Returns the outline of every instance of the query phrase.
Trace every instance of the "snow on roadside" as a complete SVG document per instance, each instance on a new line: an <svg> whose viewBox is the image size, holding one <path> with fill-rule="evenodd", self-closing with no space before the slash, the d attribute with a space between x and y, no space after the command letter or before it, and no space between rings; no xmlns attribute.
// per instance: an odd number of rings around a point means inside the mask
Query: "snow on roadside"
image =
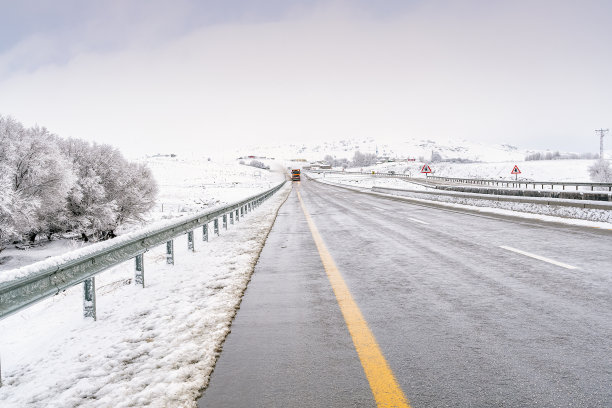
<svg viewBox="0 0 612 408"><path fill-rule="evenodd" d="M196 157L153 157L143 160L151 170L159 186L159 193L155 210L156 216L162 216L162 205L165 215L174 213L200 211L210 206L230 203L266 190L281 182L283 178L283 172L274 172L240 164L234 160L218 161L195 156Z"/></svg>
<svg viewBox="0 0 612 408"><path fill-rule="evenodd" d="M433 172L431 175L458 178L473 178L503 180L514 180L515 176L510 173L516 164L522 173L518 175L518 180L529 181L583 182L591 182L588 170L597 160L577 159L575 160L558 160L524 161L520 160L508 161L464 163L442 162L428 163ZM389 162L361 168L366 174L372 171L379 173L386 173L393 170L397 174L405 174L415 177L423 176L420 172L424 162ZM348 168L347 171L359 171L360 168Z"/></svg>
<svg viewBox="0 0 612 408"><path fill-rule="evenodd" d="M126 262L96 276L98 322L82 318L82 288L78 286L1 321L0 326L0 351L2 355L3 385L0 389L0 406L5 407L104 407L153 406L194 407L196 399L207 383L221 344L228 332L231 321L277 211L291 189L289 183L253 212L207 243L196 242L196 253L188 252L185 236L175 239L175 266L166 265L164 247L160 246L145 254L145 289L129 284L134 273L133 262Z"/></svg>
<svg viewBox="0 0 612 408"><path fill-rule="evenodd" d="M417 192L405 192L401 191L393 192L386 190L383 194L407 197L413 199L417 199L422 202L433 201L440 203L452 204L459 208L463 206L473 209L477 208L479 209L486 208L486 212L493 209L505 210L507 215L521 213L546 216L551 220L558 222L566 222L566 220L593 222L587 226L595 226L608 229L612 227L612 210L590 209L573 207L530 203L484 200L484 199L432 194L424 194Z"/></svg>
<svg viewBox="0 0 612 408"><path fill-rule="evenodd" d="M159 192L155 208L146 215L144 224L148 225L155 221L179 217L208 210L218 206L241 200L269 189L283 180L285 174L281 171L269 171L238 164L235 160L217 161L195 155L191 157L152 157L138 160L149 166L159 186ZM59 255L78 248L91 245L80 240L64 238L49 242L44 238L35 246L24 251L11 246L0 253L0 281L6 270L13 270L50 257ZM127 224L119 227L116 233L121 236L142 228L143 224ZM278 163L275 167L282 167Z"/></svg>

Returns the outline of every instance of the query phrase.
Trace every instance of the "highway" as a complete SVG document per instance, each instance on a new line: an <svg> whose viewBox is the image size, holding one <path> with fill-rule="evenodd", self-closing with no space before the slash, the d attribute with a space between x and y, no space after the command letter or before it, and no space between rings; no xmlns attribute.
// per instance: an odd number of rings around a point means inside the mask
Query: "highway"
<svg viewBox="0 0 612 408"><path fill-rule="evenodd" d="M198 407L363 407L386 406L441 407L541 406L546 407L612 407L612 231L482 214L409 203L398 198L384 197L304 180L297 184L279 213L205 392L198 402Z"/></svg>

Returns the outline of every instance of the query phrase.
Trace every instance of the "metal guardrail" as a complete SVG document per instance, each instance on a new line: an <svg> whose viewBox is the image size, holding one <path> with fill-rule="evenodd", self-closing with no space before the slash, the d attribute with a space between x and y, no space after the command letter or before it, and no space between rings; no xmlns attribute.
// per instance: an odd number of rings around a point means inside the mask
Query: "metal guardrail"
<svg viewBox="0 0 612 408"><path fill-rule="evenodd" d="M524 184L526 189L529 186L533 186L534 190L539 184L543 190L543 188L550 185L552 190L556 186L562 186L563 191L567 187L576 187L576 191L580 187L590 187L590 191L594 191L594 187L605 188L612 192L612 183L600 183L578 182L562 182L540 181L509 180L495 179L481 179L459 178L436 176L429 176L428 179L450 182L468 184L491 185L522 188L520 187Z"/></svg>
<svg viewBox="0 0 612 408"><path fill-rule="evenodd" d="M122 241L100 250L57 266L40 270L31 275L6 282L0 283L0 320L37 302L78 284L86 282L97 274L113 266L136 257L136 275L135 282L144 286L144 273L141 255L148 250L163 243L167 243L167 262L173 264L173 239L187 233L189 249L193 250L193 232L196 228L203 227L203 240L208 241L208 223L214 222L214 233L219 234L219 218L223 218L224 227L227 227L228 214L233 223L234 215L236 219L250 211L277 191L284 185L286 181L265 192L248 198L239 202L206 212L194 215L153 232L149 232L138 235L126 242ZM84 289L85 295L85 315L95 317L95 291L86 284ZM93 302L93 310L87 310L87 302ZM87 291L92 291L92 296L88 296Z"/></svg>
<svg viewBox="0 0 612 408"><path fill-rule="evenodd" d="M232 204L188 217L154 231L146 231L127 240L123 240L119 237L116 245L104 246L101 250L90 252L83 256L52 267L43 268L30 275L5 282L0 282L0 320L35 303L76 285L83 283L83 311L84 317L96 318L95 276L107 269L118 264L135 258L135 284L144 287L144 264L143 253L154 247L166 243L166 258L168 264L174 264L174 246L173 239L187 233L189 251L194 249L194 229L202 227L202 241L208 241L208 224L213 221L213 233L219 236L219 219L222 218L224 229L227 229L228 221L232 224L245 214L251 211L280 189L287 182L285 181L262 193ZM0 365L0 387L2 386L1 367ZM87 248L92 249L95 244Z"/></svg>
<svg viewBox="0 0 612 408"><path fill-rule="evenodd" d="M463 198L467 198L491 201L525 203L552 206L574 207L577 208L607 210L612 211L612 203L583 200L560 199L554 198L547 198L515 196L490 195L484 194L461 192L454 192L439 190L432 191L411 189L403 189L387 187L372 187L372 192L382 192L399 193L403 192L427 195L439 195Z"/></svg>
<svg viewBox="0 0 612 408"><path fill-rule="evenodd" d="M612 183L580 182L566 182L544 181L507 180L499 179L484 179L458 178L439 176L435 176L429 175L424 180L430 180L452 182L465 184L492 185L519 188L523 185L527 188L532 185L535 190L536 186L541 186L542 190L546 186L551 186L551 190L556 186L561 186L563 191L568 187L576 187L576 191L580 187L589 187L592 192L595 187L605 189L612 192ZM406 178L414 178L406 174L393 173L395 174L380 172L376 173L324 170L317 170L320 172L335 174L361 175L377 177Z"/></svg>
<svg viewBox="0 0 612 408"><path fill-rule="evenodd" d="M402 192L432 196L436 195L449 196L460 198L469 198L489 201L508 202L526 203L542 205L604 210L612 211L612 203L604 201L567 199L547 197L532 197L522 196L500 195L487 194L468 192L446 191L442 189L423 190L387 187L379 187L375 186L364 190L368 190L373 192L398 194ZM326 180L324 183L343 188L353 189L356 187L353 186L330 182ZM323 182L321 179L308 178L313 180Z"/></svg>

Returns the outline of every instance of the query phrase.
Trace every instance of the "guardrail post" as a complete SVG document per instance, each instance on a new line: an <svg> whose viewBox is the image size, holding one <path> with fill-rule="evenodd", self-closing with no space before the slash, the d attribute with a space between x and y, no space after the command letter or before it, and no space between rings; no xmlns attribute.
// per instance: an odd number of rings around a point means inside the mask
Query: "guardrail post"
<svg viewBox="0 0 612 408"><path fill-rule="evenodd" d="M217 218L216 217L213 223L214 227L214 232L218 237L219 235L219 219Z"/></svg>
<svg viewBox="0 0 612 408"><path fill-rule="evenodd" d="M166 258L167 264L175 265L174 264L174 257L173 240L169 240L171 241L167 241L166 246Z"/></svg>
<svg viewBox="0 0 612 408"><path fill-rule="evenodd" d="M231 225L235 224L234 223L234 219L233 212L232 210L229 214L230 222Z"/></svg>
<svg viewBox="0 0 612 408"><path fill-rule="evenodd" d="M205 223L202 228L203 237L203 241L208 241L208 223Z"/></svg>
<svg viewBox="0 0 612 408"><path fill-rule="evenodd" d="M144 289L144 265L143 254L140 254L135 257L135 284L137 285L141 285Z"/></svg>
<svg viewBox="0 0 612 408"><path fill-rule="evenodd" d="M228 225L227 214L224 214L223 217L223 227L226 231L228 229Z"/></svg>
<svg viewBox="0 0 612 408"><path fill-rule="evenodd" d="M245 213L244 208L245 210L244 206L241 206L240 208L240 212L241 216L244 216Z"/></svg>
<svg viewBox="0 0 612 408"><path fill-rule="evenodd" d="M92 317L95 322L97 320L96 311L95 281L95 277L87 278L83 283L83 314L84 318Z"/></svg>
<svg viewBox="0 0 612 408"><path fill-rule="evenodd" d="M239 221L240 217L239 216L239 211L237 208L235 211L235 215L236 221Z"/></svg>
<svg viewBox="0 0 612 408"><path fill-rule="evenodd" d="M188 246L188 250L193 252L195 251L194 246L194 235L193 231L189 231L187 232Z"/></svg>

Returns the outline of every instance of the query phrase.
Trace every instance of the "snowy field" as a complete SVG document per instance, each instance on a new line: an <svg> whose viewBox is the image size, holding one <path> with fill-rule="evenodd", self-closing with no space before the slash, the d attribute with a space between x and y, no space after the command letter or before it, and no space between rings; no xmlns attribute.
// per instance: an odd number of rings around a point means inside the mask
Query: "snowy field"
<svg viewBox="0 0 612 408"><path fill-rule="evenodd" d="M151 157L140 161L145 162L152 171L160 189L156 208L153 216L157 218L178 213L197 211L219 204L227 204L271 188L284 178L280 171L282 166L269 162L274 172L240 164L233 160L219 161L210 161L206 158L158 157Z"/></svg>
<svg viewBox="0 0 612 408"><path fill-rule="evenodd" d="M458 163L442 162L429 164L433 172L432 175L459 178L473 178L514 180L515 176L510 173L516 164L522 173L518 175L518 180L532 181L585 182L591 182L588 172L588 168L595 163L595 160L543 160L541 161L508 161L473 163ZM383 172L394 171L399 174L409 174L413 177L422 177L420 170L424 163L418 162L405 162L401 163L385 163L374 166L363 168L364 172ZM359 171L359 169L346 169L350 171Z"/></svg>
<svg viewBox="0 0 612 408"><path fill-rule="evenodd" d="M98 321L94 322L82 318L82 287L78 286L0 321L0 350L3 385L0 389L0 407L101 407L154 406L191 407L206 384L223 341L276 213L291 188L287 186L226 231L222 229L219 237L212 235L208 244L196 239L195 253L187 251L186 236L175 239L175 266L166 265L165 248L161 246L145 254L145 289L133 285L134 261L128 261L96 276ZM151 213L151 219L179 216L191 211L238 200L272 187L283 179L282 173L272 173L232 163L186 162L164 159L155 159L154 172L167 177L160 187L160 199L182 206L180 210ZM71 240L60 240L37 249L45 255L72 248ZM194 171L199 180L195 181L188 176Z"/></svg>
<svg viewBox="0 0 612 408"><path fill-rule="evenodd" d="M134 272L132 262L126 262L96 277L98 322L82 319L82 288L76 287L0 322L0 341L5 384L0 389L0 405L4 407L63 407L188 406L194 406L200 391L207 382L221 344L226 335L263 243L275 217L275 213L290 189L288 185L259 208L210 242L197 244L195 253L187 253L185 237L175 240L176 263L173 267L165 264L164 247L159 247L145 255L146 289L129 285Z"/></svg>
<svg viewBox="0 0 612 408"><path fill-rule="evenodd" d="M282 166L270 161L271 171L238 164L235 160L210 161L205 157L154 157L137 160L140 162L147 163L158 183L159 191L156 207L147 215L144 224L130 224L120 227L117 232L120 235L140 228L152 221L180 217L217 206L231 203L266 190L281 182L284 176L279 170ZM13 269L85 246L84 241L69 239L56 239L50 242L43 238L32 248L25 250L9 247L0 253L0 271Z"/></svg>

